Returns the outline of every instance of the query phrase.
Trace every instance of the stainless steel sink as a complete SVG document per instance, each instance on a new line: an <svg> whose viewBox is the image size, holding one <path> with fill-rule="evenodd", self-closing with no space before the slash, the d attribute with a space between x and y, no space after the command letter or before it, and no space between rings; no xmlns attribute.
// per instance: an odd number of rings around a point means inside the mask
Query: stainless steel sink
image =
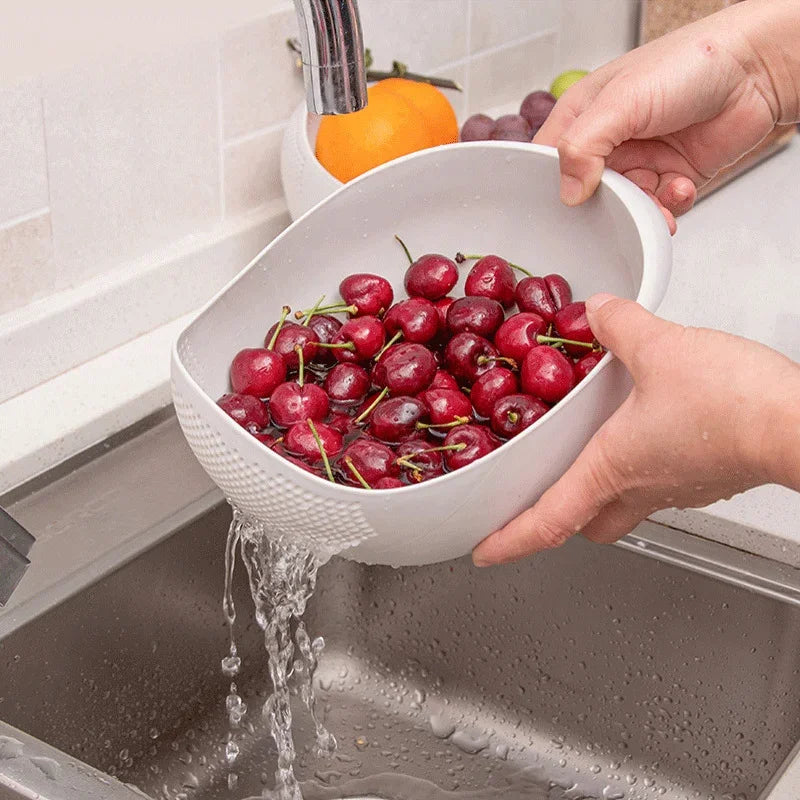
<svg viewBox="0 0 800 800"><path fill-rule="evenodd" d="M642 556L634 549L594 546L579 539L518 566L479 572L465 560L423 568L392 570L335 559L323 568L306 618L310 634L325 636L326 646L317 674L318 704L340 747L331 759L317 759L312 753L313 730L297 698L295 735L301 752L298 768L306 799L340 797L433 798L602 798L699 800L797 800L799 783L787 777L800 760L787 760L800 736L800 607ZM63 767L107 782L97 797L125 797L127 782L153 798L241 800L272 785L276 755L260 712L268 685L266 658L241 567L236 574L237 640L244 667L236 682L249 710L235 737L242 750L232 768L223 759L228 726L224 703L230 681L219 670L229 642L221 611L223 542L230 510L220 504L135 558L0 639L0 773L0 798L41 797L55 800L94 796L56 780L25 793L24 778L9 779L8 736L33 751L40 742Z"/></svg>

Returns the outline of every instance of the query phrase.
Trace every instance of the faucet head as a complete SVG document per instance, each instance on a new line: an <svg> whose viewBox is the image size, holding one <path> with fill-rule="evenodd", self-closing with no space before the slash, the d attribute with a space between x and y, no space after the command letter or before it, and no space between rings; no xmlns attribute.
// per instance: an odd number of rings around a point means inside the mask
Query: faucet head
<svg viewBox="0 0 800 800"><path fill-rule="evenodd" d="M294 0L298 19L307 104L310 111L317 114L345 114L363 109L367 103L367 90L365 56L357 0Z"/></svg>
<svg viewBox="0 0 800 800"><path fill-rule="evenodd" d="M4 606L19 583L30 563L27 557L34 542L34 537L0 507L0 606Z"/></svg>

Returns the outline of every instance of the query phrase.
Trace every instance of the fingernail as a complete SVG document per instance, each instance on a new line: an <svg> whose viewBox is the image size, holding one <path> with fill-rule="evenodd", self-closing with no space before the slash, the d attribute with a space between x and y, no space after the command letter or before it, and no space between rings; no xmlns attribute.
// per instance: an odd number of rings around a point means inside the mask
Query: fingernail
<svg viewBox="0 0 800 800"><path fill-rule="evenodd" d="M607 293L599 293L593 295L586 300L585 303L586 310L591 313L595 312L601 308L603 305L616 298L612 295Z"/></svg>
<svg viewBox="0 0 800 800"><path fill-rule="evenodd" d="M481 568L491 566L493 562L487 561L483 556L473 554L473 562L474 566Z"/></svg>
<svg viewBox="0 0 800 800"><path fill-rule="evenodd" d="M684 188L676 188L673 192L675 199L682 201L684 201L689 198L689 194L690 194L688 190Z"/></svg>
<svg viewBox="0 0 800 800"><path fill-rule="evenodd" d="M569 206L578 205L583 198L583 184L578 178L566 174L562 174L560 188L561 199L563 203Z"/></svg>

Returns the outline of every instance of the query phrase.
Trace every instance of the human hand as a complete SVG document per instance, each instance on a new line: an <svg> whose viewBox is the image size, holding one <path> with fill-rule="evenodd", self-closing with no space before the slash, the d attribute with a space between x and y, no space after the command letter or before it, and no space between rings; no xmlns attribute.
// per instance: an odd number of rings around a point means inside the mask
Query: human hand
<svg viewBox="0 0 800 800"><path fill-rule="evenodd" d="M634 302L597 294L586 303L590 325L598 340L620 358L634 378L634 388L624 403L600 429L567 472L530 509L480 543L472 554L475 565L483 566L517 560L536 551L556 547L578 532L597 543L609 543L623 536L654 511L668 507L699 507L769 481L800 489L800 366L773 350L755 342L713 330L687 328L657 318Z"/></svg>
<svg viewBox="0 0 800 800"><path fill-rule="evenodd" d="M559 147L562 200L568 205L579 205L595 192L605 165L623 174L652 196L663 212L673 234L676 217L692 208L698 190L722 168L735 162L767 136L777 123L797 121L798 66L787 62L788 43L800 37L800 5L794 0L748 0L655 40L611 62L576 83L560 99L533 142Z"/></svg>

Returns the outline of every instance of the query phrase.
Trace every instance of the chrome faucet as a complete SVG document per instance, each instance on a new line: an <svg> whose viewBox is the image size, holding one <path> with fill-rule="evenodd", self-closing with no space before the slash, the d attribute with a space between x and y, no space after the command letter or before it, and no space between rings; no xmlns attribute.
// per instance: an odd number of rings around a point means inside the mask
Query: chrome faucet
<svg viewBox="0 0 800 800"><path fill-rule="evenodd" d="M30 562L27 557L35 538L0 507L0 606L5 605L22 578Z"/></svg>
<svg viewBox="0 0 800 800"><path fill-rule="evenodd" d="M307 104L310 111L319 114L344 114L360 110L366 106L367 100L365 56L357 0L294 0L298 21Z"/></svg>

